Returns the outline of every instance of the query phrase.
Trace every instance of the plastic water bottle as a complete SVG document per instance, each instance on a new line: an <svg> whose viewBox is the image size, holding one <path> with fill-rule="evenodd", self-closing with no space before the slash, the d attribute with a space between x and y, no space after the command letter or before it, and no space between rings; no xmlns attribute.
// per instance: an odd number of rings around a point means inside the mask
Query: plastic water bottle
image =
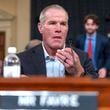
<svg viewBox="0 0 110 110"><path fill-rule="evenodd" d="M3 77L7 78L10 77L20 77L20 61L17 55L16 54L16 48L14 47L9 47L8 50L8 54L5 58L4 61L3 73Z"/></svg>

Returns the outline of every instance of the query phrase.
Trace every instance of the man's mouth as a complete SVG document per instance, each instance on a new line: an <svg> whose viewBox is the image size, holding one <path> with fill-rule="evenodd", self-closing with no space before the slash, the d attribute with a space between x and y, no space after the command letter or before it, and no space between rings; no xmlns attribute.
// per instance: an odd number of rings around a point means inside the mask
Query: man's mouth
<svg viewBox="0 0 110 110"><path fill-rule="evenodd" d="M59 39L59 40L63 38L60 36L54 36L53 39Z"/></svg>

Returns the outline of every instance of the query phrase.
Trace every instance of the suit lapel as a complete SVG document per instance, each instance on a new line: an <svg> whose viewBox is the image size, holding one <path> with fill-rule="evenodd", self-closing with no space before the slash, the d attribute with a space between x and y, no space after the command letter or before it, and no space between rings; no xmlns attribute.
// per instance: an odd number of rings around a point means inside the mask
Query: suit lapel
<svg viewBox="0 0 110 110"><path fill-rule="evenodd" d="M96 56L95 59L97 67L98 69L100 66L100 62L99 64L100 58L99 59L100 51L101 47L102 49L102 45L100 35L97 35L96 38L96 43L95 56Z"/></svg>
<svg viewBox="0 0 110 110"><path fill-rule="evenodd" d="M100 42L101 44L100 37L97 33L96 40L96 44L95 53L96 59L97 59L100 48Z"/></svg>
<svg viewBox="0 0 110 110"><path fill-rule="evenodd" d="M43 49L41 44L39 45L35 48L34 47L32 59L35 67L37 70L37 74L40 75L46 75L46 67L44 54Z"/></svg>

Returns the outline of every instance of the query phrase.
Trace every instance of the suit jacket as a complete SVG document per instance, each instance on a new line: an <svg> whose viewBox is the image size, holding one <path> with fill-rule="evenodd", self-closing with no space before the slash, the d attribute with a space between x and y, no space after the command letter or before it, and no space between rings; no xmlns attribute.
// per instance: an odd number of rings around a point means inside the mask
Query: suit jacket
<svg viewBox="0 0 110 110"><path fill-rule="evenodd" d="M33 48L18 54L17 54L20 59L21 63L21 72L22 74L31 75L42 75L46 76L46 67L44 53L43 49L41 44ZM94 77L98 77L98 75L95 71L91 61L88 57L88 55L86 53L75 48L74 50L76 51L79 56L81 63L85 70L86 74Z"/></svg>
<svg viewBox="0 0 110 110"><path fill-rule="evenodd" d="M106 37L99 34L97 34L96 39L96 43L95 54L95 58L97 59L95 59L97 67L98 67L98 71L100 68L104 68L103 67L109 70L110 70L110 43L109 38ZM86 39L86 35L83 35L79 36L76 38L75 47L80 49L83 50L84 50L85 43Z"/></svg>

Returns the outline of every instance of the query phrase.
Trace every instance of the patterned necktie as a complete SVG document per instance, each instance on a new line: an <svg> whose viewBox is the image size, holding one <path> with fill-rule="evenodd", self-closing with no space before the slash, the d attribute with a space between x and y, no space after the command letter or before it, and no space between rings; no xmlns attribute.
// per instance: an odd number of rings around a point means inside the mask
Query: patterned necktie
<svg viewBox="0 0 110 110"><path fill-rule="evenodd" d="M90 37L88 40L88 52L89 58L92 58L92 39Z"/></svg>

